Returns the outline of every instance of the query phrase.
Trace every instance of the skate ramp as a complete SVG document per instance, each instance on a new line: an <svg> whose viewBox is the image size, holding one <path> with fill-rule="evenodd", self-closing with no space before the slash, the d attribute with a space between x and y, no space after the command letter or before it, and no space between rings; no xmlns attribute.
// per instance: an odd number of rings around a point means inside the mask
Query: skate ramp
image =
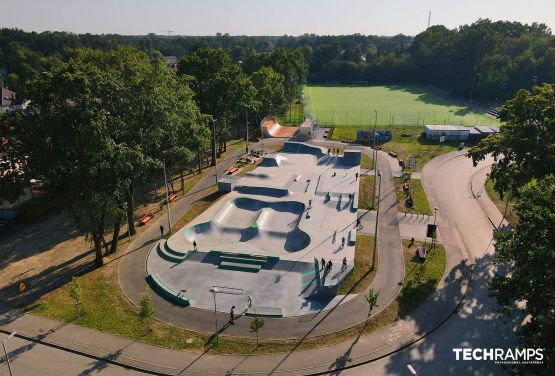
<svg viewBox="0 0 555 376"><path fill-rule="evenodd" d="M300 128L294 127L281 126L274 117L265 117L261 122L261 126L264 136L270 138L288 138L293 137L298 134Z"/></svg>
<svg viewBox="0 0 555 376"><path fill-rule="evenodd" d="M305 209L305 204L295 201L267 202L251 198L239 197L225 203L212 220L189 227L184 230L184 236L189 243L195 241L199 244L225 248L225 244L245 242L273 253L294 252L300 251L309 245L311 240L309 235L299 228L299 224Z"/></svg>

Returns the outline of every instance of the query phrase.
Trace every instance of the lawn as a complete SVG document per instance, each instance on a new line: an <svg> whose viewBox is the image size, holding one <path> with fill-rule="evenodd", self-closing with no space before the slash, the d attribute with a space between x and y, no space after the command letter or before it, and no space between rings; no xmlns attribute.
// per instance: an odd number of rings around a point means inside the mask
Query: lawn
<svg viewBox="0 0 555 376"><path fill-rule="evenodd" d="M432 214L428 200L420 179L410 179L409 186L410 184L410 193L412 196L414 205L412 210L405 208L405 200L406 194L403 190L403 185L405 181L399 178L395 178L395 188L397 199L397 205L398 211L403 212L407 211L420 214L425 214L430 215Z"/></svg>
<svg viewBox="0 0 555 376"><path fill-rule="evenodd" d="M507 195L501 198L494 188L494 184L493 180L489 179L486 182L486 190L487 194L492 201L496 206L501 213L501 214L505 213L505 217L511 226L515 227L518 221L518 216L514 208L514 199L507 204Z"/></svg>
<svg viewBox="0 0 555 376"><path fill-rule="evenodd" d="M403 240L403 248L405 267L405 278L402 289L398 297L399 307L399 316L404 317L421 304L434 292L443 275L446 264L446 257L444 247L440 244L436 244L434 249L429 242L426 246L428 250L427 257L425 261L420 260L416 253L416 248L423 243L415 242L411 246L409 241Z"/></svg>
<svg viewBox="0 0 555 376"><path fill-rule="evenodd" d="M388 126L408 125L412 126L430 124L454 124L471 126L480 125L497 125L498 121L482 113L478 109L469 108L464 102L448 96L439 90L414 86L391 85L385 86L350 87L336 87L314 86L306 85L304 89L306 114L319 120L323 126L333 124L337 127L351 127L368 129L371 125Z"/></svg>
<svg viewBox="0 0 555 376"><path fill-rule="evenodd" d="M374 192L374 176L370 175L361 175L360 180L358 205L360 209L373 209L372 203L372 199Z"/></svg>
<svg viewBox="0 0 555 376"><path fill-rule="evenodd" d="M377 261L374 270L371 270L373 252L374 236L357 235L356 239L355 260L354 268L352 272L343 283L338 293L339 294L351 294L363 292L372 282L377 271ZM376 261L377 259L377 251L376 253Z"/></svg>

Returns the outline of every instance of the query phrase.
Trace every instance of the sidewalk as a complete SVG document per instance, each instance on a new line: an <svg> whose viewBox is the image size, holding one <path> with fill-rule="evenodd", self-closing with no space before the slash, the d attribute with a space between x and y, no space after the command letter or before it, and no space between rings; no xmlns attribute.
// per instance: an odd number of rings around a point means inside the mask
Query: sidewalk
<svg viewBox="0 0 555 376"><path fill-rule="evenodd" d="M260 355L213 355L165 349L77 326L42 318L28 314L23 314L19 317L0 317L0 329L6 332L16 330L21 336L56 346L97 359L165 375L202 374L310 374L340 369L354 364L370 361L394 352L428 334L448 319L456 308L466 292L469 281L469 263L465 256L461 241L448 219L443 219L440 213L438 217L438 224L448 256L445 274L437 289L430 298L413 312L410 317L365 336L360 335L353 339L336 345L307 351L293 351L282 354ZM394 212L383 216L389 220L381 223L379 231L383 233L382 226L390 226L397 221L396 205L392 205ZM432 206L439 199L423 174L423 182ZM144 234L154 233L153 239L157 234L158 226L152 226ZM391 292L400 288L389 279L388 284L392 287ZM395 252L381 251L380 262L387 255ZM384 199L381 203L384 210L389 207ZM304 341L301 337L296 348ZM366 315L367 310L359 312ZM143 286L137 286L140 291ZM391 193L382 197L389 197Z"/></svg>

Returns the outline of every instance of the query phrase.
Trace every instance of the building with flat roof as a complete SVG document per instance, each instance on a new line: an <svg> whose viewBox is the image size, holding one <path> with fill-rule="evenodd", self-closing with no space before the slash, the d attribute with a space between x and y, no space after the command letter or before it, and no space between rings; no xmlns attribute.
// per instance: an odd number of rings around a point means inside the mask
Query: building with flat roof
<svg viewBox="0 0 555 376"><path fill-rule="evenodd" d="M465 141L469 139L470 133L471 128L469 127L454 125L425 125L424 134L425 132L426 139L434 141L439 141L443 136L445 141Z"/></svg>

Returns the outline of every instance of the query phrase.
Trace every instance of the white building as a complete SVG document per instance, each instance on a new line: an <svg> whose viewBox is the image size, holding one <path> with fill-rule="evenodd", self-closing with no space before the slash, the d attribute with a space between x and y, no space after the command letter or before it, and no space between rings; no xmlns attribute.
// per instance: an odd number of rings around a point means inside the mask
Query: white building
<svg viewBox="0 0 555 376"><path fill-rule="evenodd" d="M453 125L425 125L425 129L424 131L427 140L439 141L441 137L445 137L444 140L447 141L464 141L468 140L472 128L463 126Z"/></svg>

